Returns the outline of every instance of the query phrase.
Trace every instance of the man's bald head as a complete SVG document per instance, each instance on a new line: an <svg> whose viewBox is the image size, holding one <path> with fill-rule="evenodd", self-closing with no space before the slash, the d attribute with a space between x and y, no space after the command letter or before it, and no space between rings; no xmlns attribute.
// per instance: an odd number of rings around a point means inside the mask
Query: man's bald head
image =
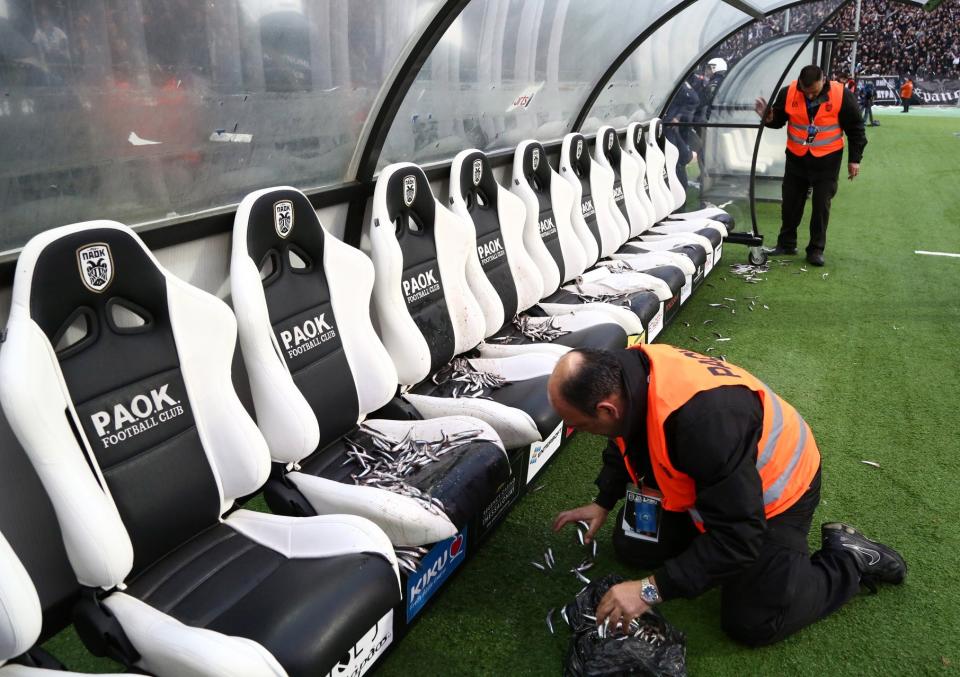
<svg viewBox="0 0 960 677"><path fill-rule="evenodd" d="M568 425L578 429L608 436L620 435L625 418L626 399L624 395L622 368L616 356L608 351L584 348L570 351L558 361L548 382L548 396L552 406Z"/></svg>

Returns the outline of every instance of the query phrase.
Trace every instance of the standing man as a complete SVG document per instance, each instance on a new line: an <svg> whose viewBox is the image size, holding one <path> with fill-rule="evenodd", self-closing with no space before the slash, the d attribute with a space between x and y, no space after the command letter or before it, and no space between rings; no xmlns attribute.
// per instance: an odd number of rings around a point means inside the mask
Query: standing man
<svg viewBox="0 0 960 677"><path fill-rule="evenodd" d="M869 121L870 126L879 126L879 123L875 120L872 112L872 108L876 95L875 87L872 81L867 80L863 85L861 92L863 115L863 120L865 124Z"/></svg>
<svg viewBox="0 0 960 677"><path fill-rule="evenodd" d="M808 194L812 190L812 206L809 243L806 250L807 260L813 265L822 267L831 202L837 191L844 146L843 133L849 141L848 160L848 179L853 180L859 173L859 166L867 141L860 110L855 95L838 82L828 82L819 66L809 65L802 69L798 79L780 90L772 106L761 97L756 100L755 109L766 127L780 128L787 124L786 164L782 186L782 224L776 247L765 251L772 255L794 255L797 248L797 231L802 218Z"/></svg>
<svg viewBox="0 0 960 677"><path fill-rule="evenodd" d="M901 99L903 106L902 113L908 113L911 100L913 96L914 86L912 81L908 76L901 85L900 92Z"/></svg>
<svg viewBox="0 0 960 677"><path fill-rule="evenodd" d="M828 523L821 526L822 549L810 556L806 539L821 492L820 454L809 427L796 410L748 372L727 362L657 343L615 352L587 349L571 350L558 362L548 384L548 399L569 426L610 438L597 482L599 492L593 503L558 514L553 530L582 519L589 523L587 538L593 538L621 497L628 501L616 518L613 544L619 559L654 571L650 577L613 586L597 606L597 622L625 625L657 603L679 597L694 598L714 586L721 586L721 626L733 638L752 647L776 642L835 611L856 594L861 584L902 583L907 565L894 549L868 539L847 524Z"/></svg>

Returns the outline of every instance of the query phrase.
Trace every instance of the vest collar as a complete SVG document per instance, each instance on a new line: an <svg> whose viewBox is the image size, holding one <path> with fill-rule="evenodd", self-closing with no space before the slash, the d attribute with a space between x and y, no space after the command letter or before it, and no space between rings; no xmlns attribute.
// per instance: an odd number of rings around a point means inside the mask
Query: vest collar
<svg viewBox="0 0 960 677"><path fill-rule="evenodd" d="M627 419L623 437L629 449L646 448L647 432L646 428L649 363L647 358L641 350L622 350L617 353L617 357L621 365L625 398L627 402L626 411Z"/></svg>

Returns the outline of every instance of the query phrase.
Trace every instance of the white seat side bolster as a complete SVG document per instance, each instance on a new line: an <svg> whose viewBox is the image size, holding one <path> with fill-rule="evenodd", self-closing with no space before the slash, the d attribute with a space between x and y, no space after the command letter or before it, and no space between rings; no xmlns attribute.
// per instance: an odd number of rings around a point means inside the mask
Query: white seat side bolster
<svg viewBox="0 0 960 677"><path fill-rule="evenodd" d="M473 225L443 206L439 201L434 200L435 206L434 236L439 271L444 287L443 291L455 338L455 354L466 352L481 342L486 334L486 322L480 305L470 288L466 278L467 263L470 256L476 257L475 240L475 231Z"/></svg>
<svg viewBox="0 0 960 677"><path fill-rule="evenodd" d="M127 637L142 658L136 665L150 674L189 677L286 677L287 673L278 662L262 645L246 638L231 636L205 629L188 626L129 595L117 592L105 598L102 602L117 618Z"/></svg>
<svg viewBox="0 0 960 677"><path fill-rule="evenodd" d="M275 551L290 559L318 559L348 554L369 553L383 557L392 567L399 583L399 576L395 553L388 537L371 521L362 517L344 514L301 517L283 516L243 509L233 512L223 522L251 540Z"/></svg>
<svg viewBox="0 0 960 677"><path fill-rule="evenodd" d="M571 350L570 347L548 343L530 343L526 344L494 343L483 342L476 348L481 358L499 359L507 357L520 356L534 352L554 354L558 359Z"/></svg>
<svg viewBox="0 0 960 677"><path fill-rule="evenodd" d="M370 305L375 276L374 264L363 252L342 242L326 231L324 237L324 267L330 292L331 303L341 336L341 344L352 373L357 391L361 417L384 406L395 394L398 381L397 370L387 350L374 329L370 315Z"/></svg>
<svg viewBox="0 0 960 677"><path fill-rule="evenodd" d="M285 363L277 351L282 349L277 345L270 321L260 275L256 265L246 252L245 244L235 237L231 273L231 291L236 312L241 347L248 376L258 424L267 442L273 459L284 464L301 460L318 447L320 435L319 424L313 411L295 383ZM243 251L236 251L239 245Z"/></svg>
<svg viewBox="0 0 960 677"><path fill-rule="evenodd" d="M220 488L223 510L228 509L235 499L254 492L266 483L270 470L270 453L266 442L257 426L240 401L231 379L232 359L237 333L235 316L223 301L163 271L167 281L167 301L183 379L189 396L198 433Z"/></svg>
<svg viewBox="0 0 960 677"><path fill-rule="evenodd" d="M577 229L582 227L595 251L596 243L583 220L579 207L574 210L574 205L579 203L572 186L555 171L551 169L551 202L564 262L564 277L561 284L581 274L588 268L591 255L591 251L585 247L581 234ZM574 211L579 214L579 222L575 222L572 218Z"/></svg>
<svg viewBox="0 0 960 677"><path fill-rule="evenodd" d="M543 294L543 279L536 264L531 257L524 245L524 232L527 216L524 201L513 193L498 185L498 218L509 265L517 291L518 309L521 312L536 304Z"/></svg>
<svg viewBox="0 0 960 677"><path fill-rule="evenodd" d="M476 369L497 375L509 382L518 382L551 374L558 359L557 355L546 352L533 352L522 355L502 358L489 359L485 358L470 358L469 361Z"/></svg>
<svg viewBox="0 0 960 677"><path fill-rule="evenodd" d="M638 317L630 309L608 303L590 302L581 304L551 303L542 303L538 306L549 315L566 313L572 308L582 311L594 312L619 325L628 335L638 335L644 331L642 323Z"/></svg>
<svg viewBox="0 0 960 677"><path fill-rule="evenodd" d="M4 536L0 532L0 665L6 660L18 656L31 648L37 641L41 632L42 622L42 611L38 597L31 578Z"/></svg>
<svg viewBox="0 0 960 677"><path fill-rule="evenodd" d="M87 451L80 448L64 412L68 410L75 415L55 354L44 332L29 318L27 309L15 300L7 327L7 338L0 355L0 401L12 430L27 453L53 505L61 528L68 557L79 582L87 587L110 588L122 582L133 567L133 547L112 498L98 469L93 473L87 463ZM23 383L31 384L29 388L11 387Z"/></svg>

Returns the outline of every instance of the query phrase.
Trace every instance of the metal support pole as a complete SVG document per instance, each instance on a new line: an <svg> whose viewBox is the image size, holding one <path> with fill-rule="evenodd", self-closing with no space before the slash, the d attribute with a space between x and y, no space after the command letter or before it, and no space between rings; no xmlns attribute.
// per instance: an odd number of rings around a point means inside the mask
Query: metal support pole
<svg viewBox="0 0 960 677"><path fill-rule="evenodd" d="M856 80L857 74L856 66L857 62L857 40L856 38L852 41L850 72L852 77ZM856 0L855 13L855 23L854 30L857 36L859 36L861 15L861 4L862 0Z"/></svg>

